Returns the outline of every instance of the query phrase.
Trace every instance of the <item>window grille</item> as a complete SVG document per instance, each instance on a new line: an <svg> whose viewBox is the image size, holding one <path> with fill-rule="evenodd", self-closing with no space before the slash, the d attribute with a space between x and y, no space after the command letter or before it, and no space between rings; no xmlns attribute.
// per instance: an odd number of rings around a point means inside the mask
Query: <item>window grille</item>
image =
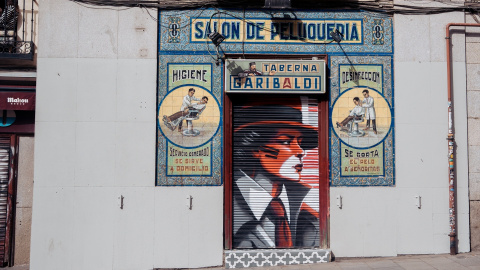
<svg viewBox="0 0 480 270"><path fill-rule="evenodd" d="M37 6L36 0L0 0L0 6L1 10L0 15L0 58L26 59L33 60L34 50L35 47L34 40L36 28L35 19L38 13L35 7Z"/></svg>

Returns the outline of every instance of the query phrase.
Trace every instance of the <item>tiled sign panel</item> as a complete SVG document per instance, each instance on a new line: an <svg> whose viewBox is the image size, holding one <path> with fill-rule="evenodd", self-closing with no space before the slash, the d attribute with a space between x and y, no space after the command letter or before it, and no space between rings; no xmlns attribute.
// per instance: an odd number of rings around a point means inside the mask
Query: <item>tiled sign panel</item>
<svg viewBox="0 0 480 270"><path fill-rule="evenodd" d="M327 76L318 79L326 83L324 88L314 84L316 76L309 74L301 74L301 81L296 83L301 91L329 96L330 185L335 186L391 186L395 184L394 137L393 48L392 17L361 11L318 11L304 10L263 12L252 10L223 10L199 9L179 11L159 11L159 41L157 133L157 185L221 185L223 165L223 94L226 88L243 93L265 88L258 92L277 93L276 85L295 87L295 77L286 79L285 74L278 73L273 76L266 76L235 84L235 78L225 78L224 73L232 59L224 59L218 56L237 54L236 58L248 59L252 55L263 55L255 58L282 60L282 55L297 55L301 58L323 55L327 56ZM226 38L217 49L213 44L208 35L216 30ZM341 37L340 43L334 40L332 32Z"/></svg>
<svg viewBox="0 0 480 270"><path fill-rule="evenodd" d="M394 121L392 67L392 56L378 56L374 57L354 56L350 57L336 56L330 59L331 70L330 115L331 122L330 133L331 155L330 159L331 175L331 185L338 186L389 186L394 185Z"/></svg>
<svg viewBox="0 0 480 270"><path fill-rule="evenodd" d="M205 57L183 56L166 56L160 56L159 71L157 123L157 185L173 186L182 185L220 185L222 181L222 139L221 114L222 110L220 86L213 81L220 82L220 68L208 62Z"/></svg>
<svg viewBox="0 0 480 270"><path fill-rule="evenodd" d="M226 59L225 84L225 92L230 93L286 93L297 94L302 93L325 94L325 62L317 60L268 60L230 59Z"/></svg>
<svg viewBox="0 0 480 270"><path fill-rule="evenodd" d="M392 20L382 15L365 12L313 11L272 11L269 15L262 11L246 10L221 10L200 9L189 11L164 11L159 13L160 39L159 50L166 53L184 51L206 54L215 54L215 47L207 37L214 29L226 38L222 44L223 51L227 53L260 53L264 54L279 53L293 54L297 53L324 54L349 52L350 53L393 53L393 43ZM336 43L330 34L336 30L342 34L341 47Z"/></svg>

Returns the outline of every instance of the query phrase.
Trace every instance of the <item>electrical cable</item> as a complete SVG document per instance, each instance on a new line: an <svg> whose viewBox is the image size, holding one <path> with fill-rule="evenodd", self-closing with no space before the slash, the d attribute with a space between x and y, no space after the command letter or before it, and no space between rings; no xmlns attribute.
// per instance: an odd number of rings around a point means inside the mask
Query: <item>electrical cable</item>
<svg viewBox="0 0 480 270"><path fill-rule="evenodd" d="M437 2L449 6L445 7L426 7L415 1L415 5L401 4L397 4L392 1L379 2L378 0L362 1L328 1L307 0L295 2L292 9L313 9L311 8L326 9L362 10L379 13L383 13L391 15L395 14L408 15L422 15L437 14L451 12L473 12L477 13L480 8L480 3L476 2L452 1L441 0L427 1L425 3ZM241 0L235 0L231 1L225 0L187 0L183 1L171 0L69 0L75 2L94 6L113 7L132 7L155 8L163 10L179 10L203 8L263 8L263 1Z"/></svg>
<svg viewBox="0 0 480 270"><path fill-rule="evenodd" d="M210 51L210 48L208 42L208 38L205 38L205 45L207 48L207 50L212 59L217 63L218 63L219 59L219 54L218 47L221 45L216 46L216 48L217 58L214 57ZM207 24L206 28L208 27L210 31L211 29L211 24L213 16L214 16L219 13L216 10L210 17L210 19L208 25ZM215 32L215 29L214 30ZM205 34L206 36L206 33Z"/></svg>
<svg viewBox="0 0 480 270"><path fill-rule="evenodd" d="M177 10L176 16L189 12L192 9L198 9L201 11L193 18L192 22L187 22L183 25L181 25L176 29L182 29L189 26L199 18L209 8L216 8L210 17L208 28L211 28L211 22L214 15L221 14L235 18L271 33L278 31L257 24L245 18L245 9L263 8L263 1L241 0L186 0L184 1L172 0L70 0L80 5L96 9L101 8L117 10L120 6L126 9L131 8L138 7L146 10L149 16L158 23L158 19L151 15L148 9L171 10ZM425 1L425 4L436 2L448 5L448 7L425 7L419 1L415 1L413 5L403 4L396 4L392 1L379 2L378 0L356 1L331 1L305 0L295 6L278 12L285 13L291 12L296 17L295 10L305 8L311 9L316 8L325 10L326 9L361 10L374 13L392 15L396 14L403 15L429 15L453 12L467 12L472 14L473 18L477 21L475 14L479 15L480 3L476 2L452 1L441 0ZM290 32L289 37L297 39L310 44L323 44L326 51L326 42L320 42L310 41L302 37L293 35ZM217 8L222 8L226 9L231 8L243 8L243 17L225 10L220 10ZM205 44L210 55L214 60L218 61L219 55L218 46L217 49L217 60L211 53L207 38ZM161 27L168 28L169 26L159 22ZM275 13L269 12L273 20ZM242 42L243 52L245 44ZM179 13L178 10L185 10ZM280 20L285 18L275 18Z"/></svg>

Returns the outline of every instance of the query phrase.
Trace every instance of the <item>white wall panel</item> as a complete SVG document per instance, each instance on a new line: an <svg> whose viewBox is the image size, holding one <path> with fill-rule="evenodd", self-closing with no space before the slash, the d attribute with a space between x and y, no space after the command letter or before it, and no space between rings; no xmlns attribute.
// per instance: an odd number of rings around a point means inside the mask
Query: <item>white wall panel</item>
<svg viewBox="0 0 480 270"><path fill-rule="evenodd" d="M450 239L448 235L449 234L436 234L434 235L433 244L433 251L430 253L439 254L443 254L451 252L449 251L451 250L446 250L446 246L448 248L450 245Z"/></svg>
<svg viewBox="0 0 480 270"><path fill-rule="evenodd" d="M117 58L118 54L118 12L114 7L108 8L99 8L94 6L91 8L85 7L79 9L79 20L78 37L80 42L78 42L78 58Z"/></svg>
<svg viewBox="0 0 480 270"><path fill-rule="evenodd" d="M73 1L57 0L44 0L39 6L39 14L41 14L38 18L39 38L38 38L40 46L38 46L38 59L43 58L69 58L76 57L78 53L79 37L78 33L79 25L79 5Z"/></svg>
<svg viewBox="0 0 480 270"><path fill-rule="evenodd" d="M222 265L223 261L223 187L158 187L155 191L155 245L154 250L155 256L154 267L161 268L193 268ZM193 196L193 206L191 211L187 206L187 196Z"/></svg>
<svg viewBox="0 0 480 270"><path fill-rule="evenodd" d="M365 247L364 256L396 256L396 245L397 239L396 235L397 221L397 210L399 206L399 201L397 193L394 188L377 188L366 189L364 193L364 200L366 204L365 210L365 216L366 220L365 225Z"/></svg>
<svg viewBox="0 0 480 270"><path fill-rule="evenodd" d="M154 246L154 267L161 268L189 268L189 261L186 255L191 240L188 235L189 219L187 204L187 196L191 195L190 188L186 187L160 187L155 190L155 228L154 236L155 241Z"/></svg>
<svg viewBox="0 0 480 270"><path fill-rule="evenodd" d="M428 37L430 30L429 16L425 15L411 16L395 15L394 20L394 38L395 62L428 62L430 59L430 41ZM398 83L397 77L394 82ZM395 94L397 98L397 90ZM414 46L411 45L415 42Z"/></svg>
<svg viewBox="0 0 480 270"><path fill-rule="evenodd" d="M433 232L434 236L438 235L442 235L449 239L449 237L447 237L448 233L447 234L448 231L444 228L448 228L449 224L448 219L449 221L449 215L448 211L443 212L445 213L433 213L432 217L433 223Z"/></svg>
<svg viewBox="0 0 480 270"><path fill-rule="evenodd" d="M116 120L120 122L130 121L131 122L146 121L152 124L156 123L156 86L157 84L155 79L157 75L157 59L119 59L117 63L117 76L116 103L117 109L116 116Z"/></svg>
<svg viewBox="0 0 480 270"><path fill-rule="evenodd" d="M74 191L74 204L73 209L74 221L73 228L70 232L73 236L74 243L71 247L74 255L70 261L71 265L68 269L77 270L85 270L83 269L96 270L113 269L113 251L114 229L117 225L115 222L115 213L113 210L116 205L114 188L106 187L76 187Z"/></svg>
<svg viewBox="0 0 480 270"><path fill-rule="evenodd" d="M458 61L455 57L452 65L453 73L453 98L454 106L455 128L456 158L456 177L457 185L456 189L457 203L457 224L458 252L470 252L470 224L469 213L470 209L468 189L469 185L469 166L468 131L467 106L467 93L466 66L464 60ZM453 47L452 50L458 53L466 53L464 48ZM456 39L465 40L464 35L459 35Z"/></svg>
<svg viewBox="0 0 480 270"><path fill-rule="evenodd" d="M446 46L445 42L446 30L446 24L453 22L464 22L465 14L460 12L453 12L434 15L429 15L429 37L431 46L430 51L430 62L446 62ZM451 41L452 43L452 59L457 62L465 62L465 36L463 35L463 31L453 32ZM463 29L463 27L451 27L452 30L457 29ZM424 42L420 39L415 42Z"/></svg>
<svg viewBox="0 0 480 270"><path fill-rule="evenodd" d="M111 140L115 142L115 169L114 173L115 177L115 186L123 186L127 187L140 186L153 188L155 181L155 138L156 126L152 123L145 122L141 123L121 122L117 122L115 129L115 140Z"/></svg>
<svg viewBox="0 0 480 270"><path fill-rule="evenodd" d="M432 215L438 213L445 216L445 221L434 225L434 230L426 230L427 236L418 246L412 241L399 241L410 237L404 234L412 224L400 224L398 253L418 253L420 249L427 253L438 252L449 252L449 245L442 248L436 247L434 243L440 241L435 239L441 235L448 238L449 229L448 224L448 196L448 176L447 143L445 139L447 134L447 109L446 82L437 79L440 74L446 74L445 62L420 64L415 62L406 63L402 62L395 63L396 75L396 115L402 115L403 117L397 117L396 140L397 187L413 187L417 186L430 187L439 187L431 190L435 204L434 205L433 214L424 213L431 219L423 222L431 222ZM457 165L459 169L457 175L457 180L459 187L465 186L468 171L460 169L467 163L466 153L457 149ZM468 213L468 197L465 192L457 190L458 213ZM420 74L429 83L429 87L421 88L413 88L413 82L405 83L413 74ZM456 130L458 135L457 142L460 148L466 146L466 139L461 137L466 125L459 120ZM421 114L427 118L422 124L414 125L408 123L409 117L405 117L407 113L413 119L415 114ZM409 96L421 99L428 105L407 107ZM456 64L456 74L453 78L464 83L465 69ZM468 219L458 219L458 230L468 234ZM465 110L465 99L460 98L456 103L456 111ZM416 94L421 91L430 91L428 98ZM440 222L440 218L435 217L433 222ZM415 239L420 239L426 235L418 235ZM460 84L457 89L466 88ZM461 111L455 116L461 118ZM429 199L422 197L422 202ZM420 85L426 83L419 80ZM424 226L419 222L416 226ZM460 250L466 250L464 245ZM440 230L443 223L443 232ZM469 240L462 239L463 243ZM403 101L405 105L400 105ZM405 213L405 218L409 216Z"/></svg>
<svg viewBox="0 0 480 270"><path fill-rule="evenodd" d="M36 121L74 121L76 117L77 99L76 101L77 87L77 78L78 76L77 63L76 59L56 58L48 60L41 58L37 62L38 66L37 77L38 75L37 87L44 90L36 92L36 113L35 115Z"/></svg>
<svg viewBox="0 0 480 270"><path fill-rule="evenodd" d="M419 138L428 138L433 132L427 131L425 126L417 124L397 124L396 129L396 186L400 188L437 187L444 187L448 190L448 178L442 183L440 179L447 176L447 168L439 168L438 163L446 159L445 149L443 149L437 145L431 142L432 138L420 140ZM443 135L442 136L442 143L446 143Z"/></svg>
<svg viewBox="0 0 480 270"><path fill-rule="evenodd" d="M197 187L191 189L191 193L194 198L194 202L192 210L190 214L189 221L190 226L189 229L190 244L188 248L189 267L193 268L211 266L219 266L223 264L223 187Z"/></svg>
<svg viewBox="0 0 480 270"><path fill-rule="evenodd" d="M350 256L396 256L396 216L397 200L395 192L395 188L373 188L363 187L361 188L331 188L330 205L331 221L330 219L331 244L331 248L334 254L339 257ZM341 210L337 205L337 196L342 196L342 202L343 204Z"/></svg>
<svg viewBox="0 0 480 270"><path fill-rule="evenodd" d="M330 247L334 255L339 257L350 256L355 256L359 257L363 256L365 247L365 206L363 199L364 189L332 187L330 189ZM342 196L342 209L339 209L337 205L337 196Z"/></svg>
<svg viewBox="0 0 480 270"><path fill-rule="evenodd" d="M433 204L432 199L434 191L428 188L415 188L411 189L407 188L398 189L400 199L397 216L398 223L397 228L398 228L397 241L397 254L408 254L412 253L425 254L432 253L433 243L433 227L432 212ZM419 210L415 203L415 196L421 195L422 206ZM446 246L444 250L448 252L450 246ZM448 230L447 226L444 230Z"/></svg>
<svg viewBox="0 0 480 270"><path fill-rule="evenodd" d="M442 62L434 63L402 62L395 62L395 108L396 124L419 124L424 125L422 129L428 131L427 127L435 123L445 125L447 121L448 114L446 109L447 95L446 87L447 83L446 78L446 63ZM412 129L412 137L419 131Z"/></svg>
<svg viewBox="0 0 480 270"><path fill-rule="evenodd" d="M115 124L110 122L78 122L76 125L76 143L75 162L76 166L75 171L75 186L109 187L113 186L114 181L115 161L115 130Z"/></svg>
<svg viewBox="0 0 480 270"><path fill-rule="evenodd" d="M423 64L412 62L408 69L404 67L403 62L396 62L394 67L395 71L395 125L406 124L413 124L428 125L432 123L431 121L436 121L433 117L441 118L446 123L447 112L445 110L442 115L435 115L429 110L424 110L424 106L432 110L437 110L433 105L436 99L444 96L446 101L446 91L442 92L435 89L436 94L432 97L432 87L431 83L435 83L433 79L435 75L429 72L433 69L432 64L428 63ZM411 128L412 136L418 132L418 130ZM435 107L440 105L437 100ZM446 83L441 86L445 87ZM446 71L446 67L443 68ZM438 66L441 67L440 63ZM445 72L440 73L445 74Z"/></svg>
<svg viewBox="0 0 480 270"><path fill-rule="evenodd" d="M113 248L114 252L113 257L113 269L121 270L134 269L153 269L154 248L154 214L154 189L145 187L131 188L132 187L124 188L115 188L114 200L116 201L116 208L111 210L114 212L114 241ZM124 196L124 200L123 209L120 209L121 203L120 196Z"/></svg>
<svg viewBox="0 0 480 270"><path fill-rule="evenodd" d="M35 150L34 154L35 158L34 179L34 194L37 187L73 187L74 183L76 166L79 165L75 162L76 144L76 130L75 123L69 122L37 122L35 129ZM35 210L37 209L34 202L33 206ZM43 192L43 189L37 192ZM42 211L40 207L38 211Z"/></svg>
<svg viewBox="0 0 480 270"><path fill-rule="evenodd" d="M133 8L131 9L123 10L118 13L119 18L118 31L118 52L119 58L146 59L157 59L157 47L155 46L157 42L157 9L145 9Z"/></svg>
<svg viewBox="0 0 480 270"><path fill-rule="evenodd" d="M443 186L430 189L434 192L432 194L433 206L433 213L436 214L444 214L448 213L448 205L449 207L448 199L444 198L448 198L449 194L448 183L444 183L449 181L441 181L444 180L445 176L442 177L437 179L438 182L442 182ZM448 219L444 222L448 223Z"/></svg>
<svg viewBox="0 0 480 270"><path fill-rule="evenodd" d="M117 59L79 59L78 62L77 104L77 121L114 121L116 118L116 112L117 72Z"/></svg>
<svg viewBox="0 0 480 270"><path fill-rule="evenodd" d="M43 187L35 186L34 195L34 210L32 214L32 234L30 264L30 269L34 270L39 269L60 270L69 269L73 269L72 263L78 254L74 247L74 235L73 231L74 223L74 213L73 209L75 204L73 187Z"/></svg>

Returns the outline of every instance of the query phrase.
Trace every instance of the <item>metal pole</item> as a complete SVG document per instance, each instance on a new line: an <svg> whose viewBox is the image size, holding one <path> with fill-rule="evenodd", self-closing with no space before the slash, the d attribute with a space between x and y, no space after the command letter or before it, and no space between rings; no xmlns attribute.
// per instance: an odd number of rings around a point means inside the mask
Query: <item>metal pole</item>
<svg viewBox="0 0 480 270"><path fill-rule="evenodd" d="M450 26L465 26L480 27L480 24L460 23L451 23L446 25L446 51L447 73L448 107L448 133L447 137L448 145L449 186L449 217L450 231L449 235L450 239L450 254L453 255L457 254L457 247L456 238L457 234L456 229L456 211L455 207L456 203L455 190L455 151L454 128L453 106L452 99L452 77L451 54L451 47Z"/></svg>

